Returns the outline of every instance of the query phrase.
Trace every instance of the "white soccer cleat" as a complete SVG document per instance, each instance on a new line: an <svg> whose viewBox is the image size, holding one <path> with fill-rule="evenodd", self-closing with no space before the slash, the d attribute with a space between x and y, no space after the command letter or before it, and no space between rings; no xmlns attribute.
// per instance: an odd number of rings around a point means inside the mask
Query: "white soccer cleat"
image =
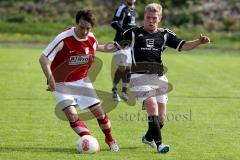
<svg viewBox="0 0 240 160"><path fill-rule="evenodd" d="M111 151L115 152L119 152L120 150L117 144L115 143L109 145Z"/></svg>
<svg viewBox="0 0 240 160"><path fill-rule="evenodd" d="M121 98L125 101L129 100L128 99L128 97L127 93L123 92L122 93Z"/></svg>
<svg viewBox="0 0 240 160"><path fill-rule="evenodd" d="M147 144L153 148L157 148L156 143L153 141L155 140L149 141L145 138L145 134L142 138L142 143L143 143Z"/></svg>
<svg viewBox="0 0 240 160"><path fill-rule="evenodd" d="M160 153L165 153L169 152L170 148L170 146L168 145L161 144L160 146L159 144L157 151Z"/></svg>
<svg viewBox="0 0 240 160"><path fill-rule="evenodd" d="M113 92L113 97L114 101L116 101L120 102L121 100L121 99L118 93L117 92Z"/></svg>
<svg viewBox="0 0 240 160"><path fill-rule="evenodd" d="M119 101L117 102L121 101L121 99L118 93L117 92L117 88L112 88L112 92L114 101Z"/></svg>
<svg viewBox="0 0 240 160"><path fill-rule="evenodd" d="M111 151L114 152L119 152L120 150L120 149L116 142L114 141L116 140L109 142L106 140L105 141L108 145Z"/></svg>

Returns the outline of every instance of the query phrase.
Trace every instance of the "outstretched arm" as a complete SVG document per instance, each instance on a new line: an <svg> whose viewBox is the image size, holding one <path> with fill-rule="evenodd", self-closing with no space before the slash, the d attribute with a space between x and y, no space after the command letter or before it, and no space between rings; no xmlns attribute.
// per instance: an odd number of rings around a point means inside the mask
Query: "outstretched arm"
<svg viewBox="0 0 240 160"><path fill-rule="evenodd" d="M210 43L210 38L204 35L200 34L199 38L195 40L189 41L188 41L185 43L184 44L181 49L183 51L188 51L193 49L201 44Z"/></svg>
<svg viewBox="0 0 240 160"><path fill-rule="evenodd" d="M104 45L98 44L96 49L97 51L106 52L114 52L118 50L118 49L114 43L115 42L109 42L111 43L103 44Z"/></svg>

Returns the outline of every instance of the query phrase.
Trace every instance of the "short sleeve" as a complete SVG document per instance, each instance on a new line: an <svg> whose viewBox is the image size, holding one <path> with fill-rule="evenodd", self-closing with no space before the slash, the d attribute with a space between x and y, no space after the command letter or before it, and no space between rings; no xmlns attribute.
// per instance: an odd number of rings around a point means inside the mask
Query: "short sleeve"
<svg viewBox="0 0 240 160"><path fill-rule="evenodd" d="M43 54L51 61L53 61L57 53L61 50L62 50L64 44L63 40L61 40L57 37L44 49Z"/></svg>
<svg viewBox="0 0 240 160"><path fill-rule="evenodd" d="M89 32L88 36L92 37L94 39L93 46L94 50L96 51L96 50L98 43L97 39L96 38L92 32Z"/></svg>
<svg viewBox="0 0 240 160"><path fill-rule="evenodd" d="M185 42L185 40L183 40L177 37L176 34L172 31L168 29L165 29L165 34L167 34L166 45L167 46L175 49L179 51L181 51L181 49L183 45Z"/></svg>

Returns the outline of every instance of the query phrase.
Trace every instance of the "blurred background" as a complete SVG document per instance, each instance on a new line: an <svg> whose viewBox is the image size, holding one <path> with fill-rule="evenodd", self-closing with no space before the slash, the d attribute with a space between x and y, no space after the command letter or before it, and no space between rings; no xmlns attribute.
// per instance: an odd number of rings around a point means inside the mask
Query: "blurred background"
<svg viewBox="0 0 240 160"><path fill-rule="evenodd" d="M110 23L114 13L117 8L124 0L121 1L111 0L34 0L0 0L0 43L15 42L39 42L43 43L48 42L58 33L67 27L74 25L74 16L77 10L84 8L90 8L94 10L96 14L96 26L94 29L95 35L100 42L107 42L112 40L115 32L110 26ZM144 9L145 4L153 2L160 2L163 7L163 17L162 26L170 28L180 36L186 39L196 38L197 34L201 32L210 35L214 43L212 47L234 48L236 49L240 48L238 43L240 40L240 2L237 0L166 0L162 1L156 0L137 0L136 6L138 13L138 24L141 25L143 17Z"/></svg>

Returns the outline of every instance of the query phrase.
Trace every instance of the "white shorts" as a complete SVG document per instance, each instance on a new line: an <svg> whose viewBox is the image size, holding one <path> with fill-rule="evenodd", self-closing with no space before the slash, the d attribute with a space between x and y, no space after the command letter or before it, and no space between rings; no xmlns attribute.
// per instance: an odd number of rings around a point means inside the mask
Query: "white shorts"
<svg viewBox="0 0 240 160"><path fill-rule="evenodd" d="M62 109L63 109L71 105L77 106L82 110L90 107L100 103L100 101L97 96L96 92L91 82L88 78L85 78L80 80L72 82L57 83L56 86L56 91L54 91L54 95L58 103L57 105Z"/></svg>
<svg viewBox="0 0 240 160"><path fill-rule="evenodd" d="M131 66L132 62L131 49L129 46L128 48L116 51L115 53L114 51L113 57L115 61L115 63L119 66Z"/></svg>
<svg viewBox="0 0 240 160"><path fill-rule="evenodd" d="M130 84L130 90L134 98L135 97L142 105L144 101L145 100L150 97L156 97L157 101L157 102L166 104L168 100L168 96L167 94L169 90L169 86L167 77L164 75L160 77L156 74L133 74L131 75Z"/></svg>

